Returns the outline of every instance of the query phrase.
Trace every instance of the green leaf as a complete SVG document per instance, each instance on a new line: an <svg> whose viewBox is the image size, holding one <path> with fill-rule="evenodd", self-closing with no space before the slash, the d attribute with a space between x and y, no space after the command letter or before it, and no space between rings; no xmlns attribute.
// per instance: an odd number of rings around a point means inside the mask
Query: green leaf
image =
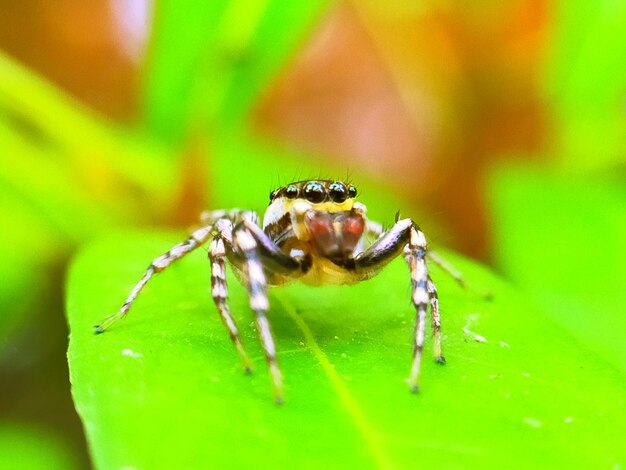
<svg viewBox="0 0 626 470"><path fill-rule="evenodd" d="M178 1L162 0L156 3L152 39L144 79L144 119L150 131L169 143L176 143L201 129L201 133L217 124L223 127L240 123L280 66L288 59L326 5L328 0L316 0L305 2L283 2L275 0L195 1L186 2L183 8Z"/></svg>
<svg viewBox="0 0 626 470"><path fill-rule="evenodd" d="M4 422L0 424L0 470L10 470L18 468L24 470L38 470L44 468L52 470L67 470L78 468L78 463L68 444L51 432L22 424Z"/></svg>
<svg viewBox="0 0 626 470"><path fill-rule="evenodd" d="M332 166L316 154L284 148L278 145L257 140L244 132L233 132L221 137L214 145L215 160L211 164L216 175L231 175L236 168L236 180L231 177L216 178L211 182L212 202L215 207L246 207L261 211L265 209L270 191L280 186L295 181L311 178L344 179L357 185L360 195L368 200L369 215L383 223L393 222L394 215L399 209L403 215L408 213L410 206L398 196L392 182L385 188L375 175L367 176L363 171L351 173L347 171L345 166L336 165ZM429 226L429 233L433 239L433 230ZM422 222L418 217L417 222Z"/></svg>
<svg viewBox="0 0 626 470"><path fill-rule="evenodd" d="M3 150L13 157L0 167L0 175L12 176L12 163L23 156L50 159L45 164L45 170L38 171L44 162L32 161L31 168L32 173L45 173L51 166L55 175L62 171L73 180L73 185L77 186L81 182L102 199L129 196L143 196L144 206L152 208L166 203L171 197L175 183L168 155L163 148L139 135L131 135L127 131L116 128L42 78L28 70L9 57L0 52L0 134L4 145ZM101 195L99 190L106 182L110 185L107 192ZM16 186L22 184L20 179L14 177L13 182Z"/></svg>
<svg viewBox="0 0 626 470"><path fill-rule="evenodd" d="M626 2L610 0L574 0L556 2L553 26L547 42L548 46L544 85L551 115L553 119L555 150L563 168L585 171L592 169L606 169L622 163L626 152L626 114L623 109L626 96L626 61L623 54L626 49Z"/></svg>
<svg viewBox="0 0 626 470"><path fill-rule="evenodd" d="M441 297L446 367L425 359L422 370L422 393L410 394L404 381L409 369L413 322L408 273L401 259L395 261L376 278L354 286L312 288L296 285L270 291L271 321L286 382L286 404L279 408L272 402L269 379L243 289L231 276L230 305L257 370L246 377L209 296L209 264L204 250L198 250L153 280L139 298L129 317L102 335L94 336L91 327L119 307L149 261L181 238L173 234L133 232L103 239L83 250L71 267L68 281L67 310L71 330L69 356L73 396L84 425L96 468L325 468L503 468L614 468L626 463L622 439L626 430L623 375L530 305L528 300L486 269L456 256L448 255L477 289L489 289L496 299L489 303L472 291L464 291L440 271L432 269Z"/></svg>
<svg viewBox="0 0 626 470"><path fill-rule="evenodd" d="M143 222L150 217L146 214L160 213L171 200L174 187L174 172L164 158L163 150L139 138L129 136L97 116L51 84L0 52L0 140L4 158L0 167L0 260L0 358L10 344L9 337L38 311L49 309L42 301L41 295L54 281L49 270L67 256L76 244L111 227Z"/></svg>
<svg viewBox="0 0 626 470"><path fill-rule="evenodd" d="M490 184L490 202L494 223L495 256L498 264L508 277L524 288L530 297L543 308L548 316L563 326L582 343L626 373L626 349L623 335L626 330L626 318L623 307L626 303L626 277L623 270L626 265L626 195L623 178L609 177L605 175L577 177L559 175L548 171L516 166L506 166L493 173Z"/></svg>

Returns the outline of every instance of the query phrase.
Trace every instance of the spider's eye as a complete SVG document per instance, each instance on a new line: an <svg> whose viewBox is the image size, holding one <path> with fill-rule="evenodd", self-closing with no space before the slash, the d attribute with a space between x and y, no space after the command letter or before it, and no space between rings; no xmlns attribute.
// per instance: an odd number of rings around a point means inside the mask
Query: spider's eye
<svg viewBox="0 0 626 470"><path fill-rule="evenodd" d="M324 188L320 183L316 182L310 182L305 186L304 191L304 195L308 201L315 203L322 202L325 198L326 194Z"/></svg>
<svg viewBox="0 0 626 470"><path fill-rule="evenodd" d="M286 188L285 193L285 194L287 198L292 199L296 198L298 195L298 190L297 186L293 185L290 185Z"/></svg>
<svg viewBox="0 0 626 470"><path fill-rule="evenodd" d="M273 190L270 194L270 202L273 201L273 200L276 196L278 192L278 190Z"/></svg>
<svg viewBox="0 0 626 470"><path fill-rule="evenodd" d="M357 190L355 186L351 185L349 185L348 188L348 196L351 198L355 198L357 195Z"/></svg>
<svg viewBox="0 0 626 470"><path fill-rule="evenodd" d="M340 203L344 202L348 196L348 192L344 184L340 182L334 182L329 185L329 195L332 201Z"/></svg>

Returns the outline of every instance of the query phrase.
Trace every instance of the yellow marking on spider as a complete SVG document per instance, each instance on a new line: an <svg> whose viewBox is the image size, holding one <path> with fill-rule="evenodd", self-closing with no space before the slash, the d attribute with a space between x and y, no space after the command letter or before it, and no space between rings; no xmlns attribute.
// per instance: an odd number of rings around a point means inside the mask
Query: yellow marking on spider
<svg viewBox="0 0 626 470"><path fill-rule="evenodd" d="M312 209L316 211L324 211L332 213L336 212L347 211L351 210L353 208L354 200L352 199L348 199L341 203L334 202L330 201L319 203L310 203ZM289 211L294 203L298 201L302 201L302 199L298 199L290 200L286 199L285 209Z"/></svg>

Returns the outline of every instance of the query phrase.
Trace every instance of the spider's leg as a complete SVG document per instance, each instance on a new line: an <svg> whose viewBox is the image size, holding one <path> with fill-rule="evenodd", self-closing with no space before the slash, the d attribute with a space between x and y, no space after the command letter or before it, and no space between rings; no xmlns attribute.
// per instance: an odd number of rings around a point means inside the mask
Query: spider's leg
<svg viewBox="0 0 626 470"><path fill-rule="evenodd" d="M419 375L424 342L427 307L429 300L429 295L427 290L428 282L428 271L426 261L426 253L427 249L425 235L415 226L411 226L410 233L409 242L405 249L405 258L409 266L411 273L412 291L412 300L417 312L417 318L415 330L413 358L413 362L409 379L409 386L412 392L418 392Z"/></svg>
<svg viewBox="0 0 626 470"><path fill-rule="evenodd" d="M391 228L379 236L375 242L364 251L360 253L352 260L348 260L344 268L364 273L364 278L371 278L371 271L379 271L387 264L398 256L409 241L410 229L415 224L409 219L404 219L399 221Z"/></svg>
<svg viewBox="0 0 626 470"><path fill-rule="evenodd" d="M377 222L369 220L367 220L366 223L365 235L366 237L370 237L374 239L378 238L383 232L383 228L381 224Z"/></svg>
<svg viewBox="0 0 626 470"><path fill-rule="evenodd" d="M207 226L194 231L188 239L176 245L164 254L154 260L150 265L138 283L134 287L119 311L103 320L100 324L95 326L94 330L96 334L102 333L118 320L125 317L133 303L141 291L154 274L161 272L175 261L183 257L206 242L210 237L211 231L211 227Z"/></svg>
<svg viewBox="0 0 626 470"><path fill-rule="evenodd" d="M284 253L265 232L252 222L247 220L242 223L247 230L247 233L252 236L256 244L256 251L260 259L262 265L269 274L277 274L285 276L289 276L292 280L299 277L307 272L311 265L311 260L310 255L299 257L293 257Z"/></svg>
<svg viewBox="0 0 626 470"><path fill-rule="evenodd" d="M219 220L227 220L235 224L247 218L255 222L257 222L259 218L257 214L253 211L242 209L232 209L228 210L215 210L202 212L200 216L200 221L202 225L207 226L216 224Z"/></svg>
<svg viewBox="0 0 626 470"><path fill-rule="evenodd" d="M413 359L409 381L409 385L412 391L417 391L420 367L424 342L426 317L429 300L428 285L428 271L426 261L427 246L425 236L410 218L397 221L394 226L382 235L366 250L353 260L355 272L363 271L364 278L372 277L372 271L378 271L403 251L411 273L412 293L412 302L416 310L416 322L414 338ZM437 319L439 318L437 307Z"/></svg>
<svg viewBox="0 0 626 470"><path fill-rule="evenodd" d="M459 286L469 291L471 291L477 294L485 300L492 300L493 294L489 291L477 288L471 283L467 283L462 273L455 268L452 264L435 251L430 250L426 253L428 258L456 281Z"/></svg>
<svg viewBox="0 0 626 470"><path fill-rule="evenodd" d="M467 288L466 282L464 277L462 273L456 269L453 265L436 252L431 250L429 250L427 254L428 258L454 279L462 288Z"/></svg>
<svg viewBox="0 0 626 470"><path fill-rule="evenodd" d="M441 326L438 295L436 287L430 276L428 278L427 289L429 296L431 308L431 318L433 334L433 344L435 361L445 365L445 358L442 354L441 339Z"/></svg>
<svg viewBox="0 0 626 470"><path fill-rule="evenodd" d="M238 329L231 315L227 301L228 295L228 290L226 276L226 266L225 259L226 251L224 241L221 235L217 235L213 240L210 245L208 257L211 263L211 294L224 324L228 329L230 337L238 352L246 373L252 372L252 364L241 342Z"/></svg>
<svg viewBox="0 0 626 470"><path fill-rule="evenodd" d="M265 273L257 252L257 242L247 229L240 225L234 232L234 248L240 252L244 257L243 271L246 279L246 286L250 301L250 308L254 311L259 335L267 362L269 367L272 380L275 401L280 404L283 400L283 383L282 374L277 361L275 344L266 314L269 308L269 303L267 295L267 285Z"/></svg>

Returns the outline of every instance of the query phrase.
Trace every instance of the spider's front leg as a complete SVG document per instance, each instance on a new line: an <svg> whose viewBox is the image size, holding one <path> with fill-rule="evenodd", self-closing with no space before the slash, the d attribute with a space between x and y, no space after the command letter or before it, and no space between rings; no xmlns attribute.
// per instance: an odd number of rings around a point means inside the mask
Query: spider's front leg
<svg viewBox="0 0 626 470"><path fill-rule="evenodd" d="M445 362L441 350L439 309L436 288L429 276L426 261L427 246L425 236L414 222L410 219L404 219L397 222L391 229L384 233L366 250L358 255L354 261L354 270L365 272L379 270L394 258L402 253L410 269L412 289L412 302L416 310L416 321L414 338L413 359L409 381L409 386L412 391L418 391L419 375L425 335L425 327L428 303L431 307L435 360L441 363Z"/></svg>
<svg viewBox="0 0 626 470"><path fill-rule="evenodd" d="M283 402L283 384L282 373L277 362L276 347L267 316L269 305L267 293L267 275L274 276L285 276L292 280L307 272L311 265L310 258L305 256L301 258L292 257L282 252L266 234L252 220L244 220L233 230L233 243L231 248L235 254L243 258L243 262L240 267L243 271L251 309L255 315L259 335L271 376L275 401L279 404Z"/></svg>
<svg viewBox="0 0 626 470"><path fill-rule="evenodd" d="M176 245L164 254L154 260L150 265L140 280L135 286L118 312L106 318L98 325L94 326L94 332L98 334L102 333L114 323L126 316L134 301L150 279L156 274L164 270L174 262L183 257L206 242L211 237L211 226L205 226L194 231L188 239Z"/></svg>
<svg viewBox="0 0 626 470"><path fill-rule="evenodd" d="M234 248L242 254L244 258L243 272L245 277L251 310L254 312L259 335L267 362L269 367L272 380L275 401L280 404L283 400L283 382L282 373L277 363L275 343L266 314L269 309L269 303L267 295L267 281L257 251L257 243L249 231L241 226L234 232Z"/></svg>
<svg viewBox="0 0 626 470"><path fill-rule="evenodd" d="M428 269L426 261L427 245L425 236L417 226L412 223L410 229L409 241L404 250L404 255L411 273L412 289L412 300L417 312L417 321L415 331L413 362L409 379L409 386L412 392L419 391L419 376L424 342L427 307L430 300L432 320L435 361L442 363L446 362L441 353L440 326L439 310L435 286L428 274ZM429 287L431 292L429 295Z"/></svg>

